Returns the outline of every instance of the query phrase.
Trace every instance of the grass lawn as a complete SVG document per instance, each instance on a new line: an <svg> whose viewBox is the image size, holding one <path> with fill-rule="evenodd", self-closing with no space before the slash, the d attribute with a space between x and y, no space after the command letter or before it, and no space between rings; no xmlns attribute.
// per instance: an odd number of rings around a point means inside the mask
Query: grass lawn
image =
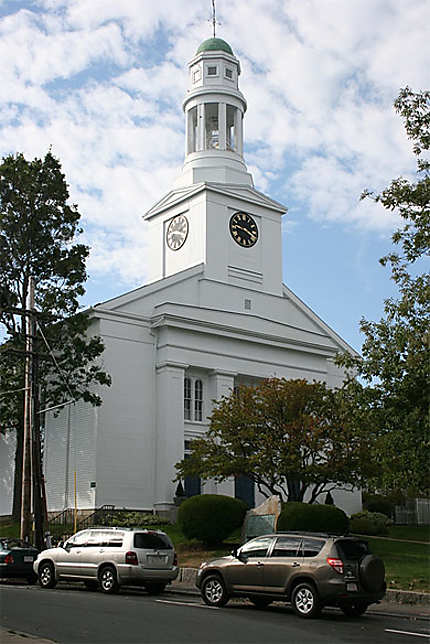
<svg viewBox="0 0 430 644"><path fill-rule="evenodd" d="M430 544L421 544L381 539L374 539L370 536L368 540L372 551L383 559L386 570L386 579L388 588L426 592L430 592Z"/></svg>

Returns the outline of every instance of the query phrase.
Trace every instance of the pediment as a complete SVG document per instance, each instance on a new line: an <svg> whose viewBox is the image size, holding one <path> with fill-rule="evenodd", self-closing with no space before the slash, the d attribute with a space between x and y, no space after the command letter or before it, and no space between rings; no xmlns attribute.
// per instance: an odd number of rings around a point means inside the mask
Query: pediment
<svg viewBox="0 0 430 644"><path fill-rule="evenodd" d="M288 210L285 206L270 198L266 195L251 187L239 184L226 184L206 182L172 190L154 205L143 217L146 221L160 213L189 199L199 193L206 190L216 192L227 196L236 198L265 207L283 214Z"/></svg>

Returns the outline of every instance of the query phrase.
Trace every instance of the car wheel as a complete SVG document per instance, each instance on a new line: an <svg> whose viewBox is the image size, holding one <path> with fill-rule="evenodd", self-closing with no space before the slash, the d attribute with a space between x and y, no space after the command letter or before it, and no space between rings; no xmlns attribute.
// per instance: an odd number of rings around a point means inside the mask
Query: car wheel
<svg viewBox="0 0 430 644"><path fill-rule="evenodd" d="M313 618L319 615L321 611L321 604L316 590L314 586L308 583L302 582L297 585L293 590L291 602L296 614L305 618Z"/></svg>
<svg viewBox="0 0 430 644"><path fill-rule="evenodd" d="M203 581L201 589L201 595L205 603L210 606L222 607L228 602L229 598L222 580L219 575L209 575Z"/></svg>
<svg viewBox="0 0 430 644"><path fill-rule="evenodd" d="M47 561L43 562L39 565L38 571L39 585L43 588L51 588L55 587L56 583L54 566L51 562Z"/></svg>
<svg viewBox="0 0 430 644"><path fill-rule="evenodd" d="M353 602L346 602L339 605L344 614L349 617L359 617L365 613L369 605L367 602L361 601L357 601Z"/></svg>
<svg viewBox="0 0 430 644"><path fill-rule="evenodd" d="M249 599L254 606L259 609L264 609L269 606L272 602L272 601L273 600L269 599L254 597L250 597Z"/></svg>
<svg viewBox="0 0 430 644"><path fill-rule="evenodd" d="M85 581L84 584L87 589L91 591L96 591L98 588L98 582L96 581Z"/></svg>
<svg viewBox="0 0 430 644"><path fill-rule="evenodd" d="M360 562L360 577L363 587L369 592L375 593L379 592L383 589L385 580L385 569L383 561L379 557L369 554L364 556Z"/></svg>
<svg viewBox="0 0 430 644"><path fill-rule="evenodd" d="M101 591L107 594L113 594L118 592L119 586L115 569L111 566L104 566L99 573L99 584Z"/></svg>
<svg viewBox="0 0 430 644"><path fill-rule="evenodd" d="M151 584L146 584L145 587L146 591L151 595L157 595L162 593L165 589L165 584L161 583L155 583Z"/></svg>

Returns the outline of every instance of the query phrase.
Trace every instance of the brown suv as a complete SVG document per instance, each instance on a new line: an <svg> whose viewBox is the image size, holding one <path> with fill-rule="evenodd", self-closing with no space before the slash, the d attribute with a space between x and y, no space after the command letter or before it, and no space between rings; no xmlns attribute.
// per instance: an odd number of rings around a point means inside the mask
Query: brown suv
<svg viewBox="0 0 430 644"><path fill-rule="evenodd" d="M196 583L205 602L212 606L223 606L232 596L249 598L258 608L264 608L274 601L289 601L298 615L308 618L317 616L324 606L338 606L348 616L361 616L370 604L380 601L385 593L385 568L381 559L371 554L367 542L358 538L317 533L282 533L261 536L246 543L230 555L202 563L198 572Z"/></svg>

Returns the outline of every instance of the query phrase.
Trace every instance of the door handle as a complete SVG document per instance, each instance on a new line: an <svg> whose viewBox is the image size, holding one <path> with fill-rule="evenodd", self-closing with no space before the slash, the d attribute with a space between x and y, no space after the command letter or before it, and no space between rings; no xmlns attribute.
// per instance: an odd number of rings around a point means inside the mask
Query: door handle
<svg viewBox="0 0 430 644"><path fill-rule="evenodd" d="M300 563L296 562L293 562L292 565L292 567L300 567Z"/></svg>

